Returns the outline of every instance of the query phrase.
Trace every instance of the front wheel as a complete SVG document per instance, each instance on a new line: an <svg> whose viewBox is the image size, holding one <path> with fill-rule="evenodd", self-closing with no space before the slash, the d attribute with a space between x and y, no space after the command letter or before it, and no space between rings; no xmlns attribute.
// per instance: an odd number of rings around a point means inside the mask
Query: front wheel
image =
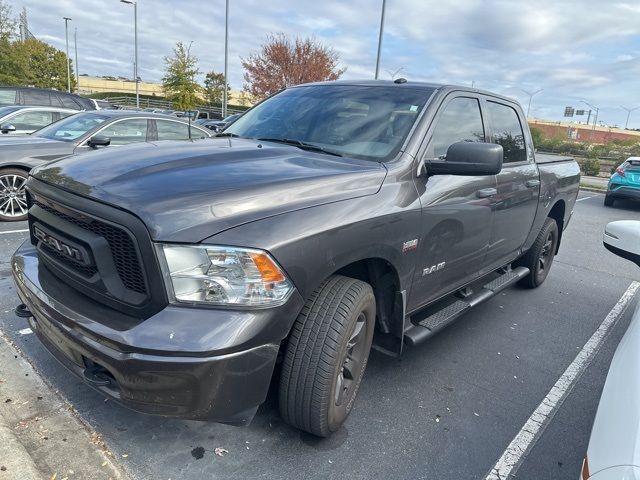
<svg viewBox="0 0 640 480"><path fill-rule="evenodd" d="M614 199L608 195L605 195L604 201L604 205L608 207L612 207L614 204Z"/></svg>
<svg viewBox="0 0 640 480"><path fill-rule="evenodd" d="M371 286L364 282L335 274L322 283L306 303L293 326L288 343L282 368L279 391L280 412L286 422L300 429L321 437L326 437L340 428L352 409L367 363L374 331L376 310L375 298Z"/></svg>
<svg viewBox="0 0 640 480"><path fill-rule="evenodd" d="M19 221L26 220L27 216L27 204L25 187L28 176L28 172L20 169L10 168L0 170L0 221Z"/></svg>
<svg viewBox="0 0 640 480"><path fill-rule="evenodd" d="M557 249L559 234L557 222L551 218L547 218L532 247L519 259L515 263L516 266L523 266L529 268L529 274L520 280L519 284L528 288L536 288L544 282L550 270Z"/></svg>

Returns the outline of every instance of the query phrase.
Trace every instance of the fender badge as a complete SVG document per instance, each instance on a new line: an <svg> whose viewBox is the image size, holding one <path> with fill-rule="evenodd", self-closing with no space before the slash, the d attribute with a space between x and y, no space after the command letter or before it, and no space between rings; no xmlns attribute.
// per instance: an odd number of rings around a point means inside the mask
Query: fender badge
<svg viewBox="0 0 640 480"><path fill-rule="evenodd" d="M403 243L403 247L402 249L403 253L416 250L417 248L418 243L418 239L412 239L414 240L407 241Z"/></svg>

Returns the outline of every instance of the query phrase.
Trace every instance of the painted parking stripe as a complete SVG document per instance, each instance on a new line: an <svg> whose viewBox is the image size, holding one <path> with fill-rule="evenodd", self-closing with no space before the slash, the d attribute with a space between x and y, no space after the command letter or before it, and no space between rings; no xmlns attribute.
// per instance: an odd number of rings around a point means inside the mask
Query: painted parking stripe
<svg viewBox="0 0 640 480"><path fill-rule="evenodd" d="M22 229L18 230L14 230L4 231L0 231L0 234L5 234L22 233L29 232L29 230L27 229Z"/></svg>
<svg viewBox="0 0 640 480"><path fill-rule="evenodd" d="M639 282L633 281L628 288L575 358L539 405L490 471L486 476L484 480L506 480L513 475L553 417L559 407L572 389L577 380L589 365L606 338L608 333L624 312L640 286Z"/></svg>
<svg viewBox="0 0 640 480"><path fill-rule="evenodd" d="M596 197L596 195L592 195L592 196L585 197L577 199L576 202L578 202L588 199Z"/></svg>

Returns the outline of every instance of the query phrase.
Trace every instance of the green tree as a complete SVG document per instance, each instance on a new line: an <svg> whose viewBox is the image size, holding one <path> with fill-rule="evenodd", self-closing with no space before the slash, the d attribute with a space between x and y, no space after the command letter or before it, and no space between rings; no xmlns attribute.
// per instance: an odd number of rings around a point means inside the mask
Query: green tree
<svg viewBox="0 0 640 480"><path fill-rule="evenodd" d="M13 39L16 35L17 23L16 19L12 15L12 11L11 6L4 1L5 0L0 0L0 40L4 40L9 41Z"/></svg>
<svg viewBox="0 0 640 480"><path fill-rule="evenodd" d="M21 51L26 68L27 75L24 83L33 86L43 88L51 88L59 90L67 90L67 58L65 53L44 42L32 38L20 43L18 47ZM75 92L75 77L72 63L71 66L71 90Z"/></svg>
<svg viewBox="0 0 640 480"><path fill-rule="evenodd" d="M206 101L210 104L222 104L225 86L225 78L223 73L216 73L214 70L206 74L204 82L204 94ZM227 92L231 91L227 84Z"/></svg>
<svg viewBox="0 0 640 480"><path fill-rule="evenodd" d="M167 97L173 101L174 108L181 110L188 110L194 108L198 101L201 88L196 81L195 78L200 72L197 65L198 61L197 57L190 54L190 45L186 48L182 42L178 42L173 50L173 57L165 57L165 74L162 79L163 89Z"/></svg>

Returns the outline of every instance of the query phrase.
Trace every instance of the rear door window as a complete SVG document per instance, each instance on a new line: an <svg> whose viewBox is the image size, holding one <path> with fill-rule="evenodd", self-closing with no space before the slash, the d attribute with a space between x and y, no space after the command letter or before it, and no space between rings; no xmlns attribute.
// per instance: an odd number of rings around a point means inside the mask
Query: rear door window
<svg viewBox="0 0 640 480"><path fill-rule="evenodd" d="M156 119L157 131L157 140L187 140L190 138L196 139L197 138L205 138L206 136L202 131L197 128L191 126L191 137L189 134L189 125L185 123L175 121Z"/></svg>
<svg viewBox="0 0 640 480"><path fill-rule="evenodd" d="M30 90L23 90L24 103L25 105L44 106L51 106L51 95L49 92L45 92Z"/></svg>
<svg viewBox="0 0 640 480"><path fill-rule="evenodd" d="M487 101L487 109L490 117L493 134L493 142L502 146L504 151L504 158L503 163L514 163L527 161L524 133L517 113L515 109L509 106L491 101Z"/></svg>

